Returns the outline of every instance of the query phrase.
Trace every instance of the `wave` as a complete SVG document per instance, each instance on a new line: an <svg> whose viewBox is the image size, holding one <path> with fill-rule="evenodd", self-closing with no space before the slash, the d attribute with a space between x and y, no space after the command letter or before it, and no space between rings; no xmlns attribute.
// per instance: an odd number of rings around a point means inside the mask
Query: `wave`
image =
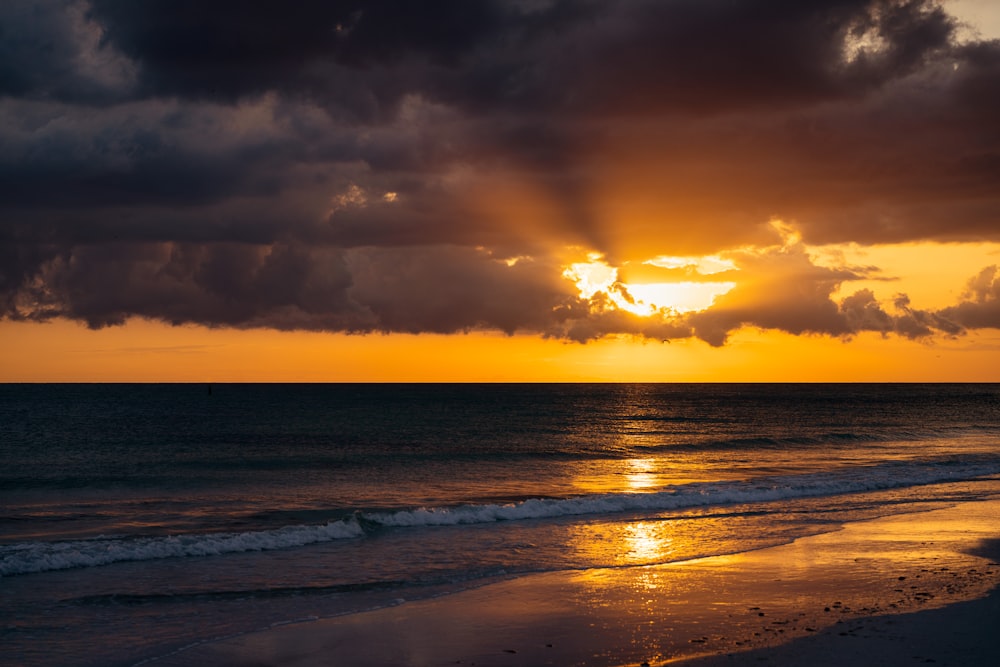
<svg viewBox="0 0 1000 667"><path fill-rule="evenodd" d="M537 519L596 514L683 509L710 506L755 503L876 491L967 479L1000 473L1000 462L961 463L943 461L927 466L899 463L848 468L830 472L762 478L755 480L688 484L650 493L626 493L591 495L559 499L538 498L507 504L464 505L456 507L426 508L363 515L362 520L367 529L375 526L396 527L443 526Z"/></svg>
<svg viewBox="0 0 1000 667"><path fill-rule="evenodd" d="M191 534L173 536L124 538L104 537L85 540L22 543L0 547L0 576L6 576L83 567L92 567L127 561L143 561L178 557L211 556L242 552L275 550L362 536L363 532L359 524L353 518L348 521L337 521L315 526L301 525L284 527L272 530L235 533Z"/></svg>
<svg viewBox="0 0 1000 667"><path fill-rule="evenodd" d="M755 480L685 484L654 492L597 494L563 498L533 498L511 503L477 504L384 511L357 511L353 515L320 525L295 525L276 529L231 533L189 534L164 537L111 537L55 542L34 542L0 546L0 577L74 568L102 566L118 562L154 560L181 557L201 557L243 552L276 550L357 538L375 531L400 528L452 526L647 511L657 511L777 501L868 492L955 481L1000 474L1000 461L991 458L977 461L890 462L877 465L846 468L828 472L761 478Z"/></svg>

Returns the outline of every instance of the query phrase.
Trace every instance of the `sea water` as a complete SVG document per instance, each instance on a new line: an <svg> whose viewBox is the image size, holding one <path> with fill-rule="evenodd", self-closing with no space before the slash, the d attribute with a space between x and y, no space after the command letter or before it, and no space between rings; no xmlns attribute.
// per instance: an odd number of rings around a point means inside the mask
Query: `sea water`
<svg viewBox="0 0 1000 667"><path fill-rule="evenodd" d="M196 644L288 623L361 612L540 572L636 567L761 548L836 529L841 523L989 497L1000 474L1000 385L509 384L145 385L0 385L0 664L129 665L148 662Z"/></svg>

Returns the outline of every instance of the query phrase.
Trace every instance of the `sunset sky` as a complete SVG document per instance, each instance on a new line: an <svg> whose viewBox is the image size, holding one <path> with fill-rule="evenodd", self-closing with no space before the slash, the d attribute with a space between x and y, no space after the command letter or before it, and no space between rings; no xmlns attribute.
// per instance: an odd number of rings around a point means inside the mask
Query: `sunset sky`
<svg viewBox="0 0 1000 667"><path fill-rule="evenodd" d="M407 1L5 0L0 6L0 381L791 381L1000 380L1000 3L993 0L619 0Z"/></svg>

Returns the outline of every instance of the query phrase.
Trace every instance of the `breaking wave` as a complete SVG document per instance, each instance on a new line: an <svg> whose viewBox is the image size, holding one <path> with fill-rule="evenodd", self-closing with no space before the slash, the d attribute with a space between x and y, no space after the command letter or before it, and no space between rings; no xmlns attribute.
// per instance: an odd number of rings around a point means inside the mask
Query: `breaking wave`
<svg viewBox="0 0 1000 667"><path fill-rule="evenodd" d="M357 511L346 518L319 525L298 525L269 530L225 533L190 534L162 537L110 537L52 542L31 542L0 546L0 577L73 568L97 567L123 561L141 561L182 557L204 557L243 552L276 550L363 537L366 533L384 529L449 526L647 511L657 511L751 503L764 503L799 498L831 496L909 487L1000 474L1000 462L993 458L979 461L895 462L841 469L829 472L762 478L754 480L688 484L669 487L654 492L598 494L564 498L536 498L505 504L473 504L376 512Z"/></svg>

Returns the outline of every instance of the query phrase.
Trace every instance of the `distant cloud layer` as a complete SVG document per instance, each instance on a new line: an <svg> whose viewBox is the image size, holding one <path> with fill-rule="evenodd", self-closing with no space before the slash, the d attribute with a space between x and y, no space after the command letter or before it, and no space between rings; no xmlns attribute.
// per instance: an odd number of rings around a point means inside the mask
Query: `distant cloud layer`
<svg viewBox="0 0 1000 667"><path fill-rule="evenodd" d="M879 275L876 267L818 266L807 250L811 244L1000 240L1000 41L960 41L957 21L932 0L850 0L747 2L688 0L330 1L8 0L0 5L0 317L10 320L68 317L98 327L121 324L133 316L210 326L342 331L458 332L484 328L585 341L608 334L627 333L662 339L696 336L716 346L742 326L846 337L866 330L914 338L1000 325L1000 275L995 267L973 267L962 302L938 311L921 310L903 294L881 303L869 289L835 299L842 285ZM563 270L589 254L621 267L658 257L718 254L732 262L735 287L701 312L637 315L609 306L606 291L585 299Z"/></svg>

